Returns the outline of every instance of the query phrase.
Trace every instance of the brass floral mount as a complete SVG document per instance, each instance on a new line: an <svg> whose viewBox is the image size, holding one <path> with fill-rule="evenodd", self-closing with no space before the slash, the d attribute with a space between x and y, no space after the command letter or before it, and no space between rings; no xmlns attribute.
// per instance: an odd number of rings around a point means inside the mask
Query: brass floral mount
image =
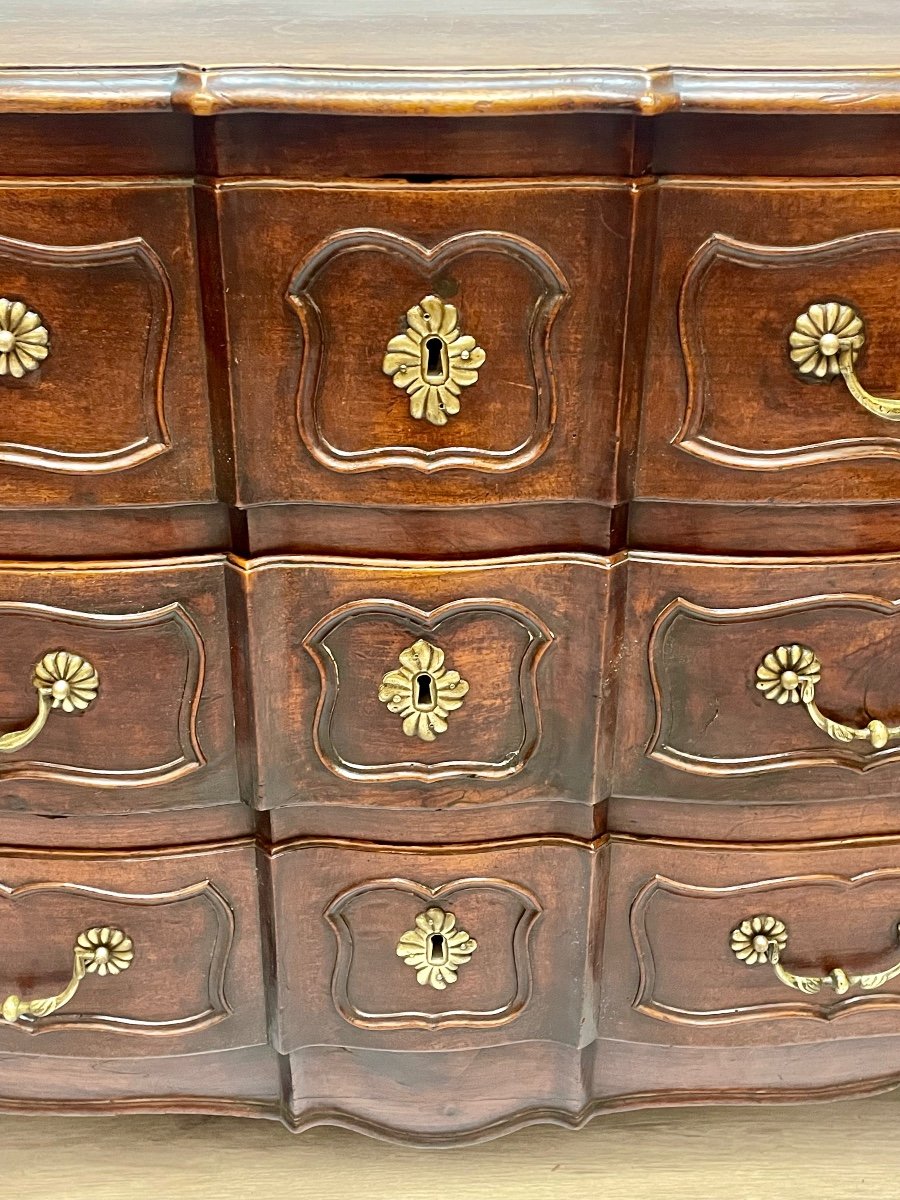
<svg viewBox="0 0 900 1200"><path fill-rule="evenodd" d="M447 718L450 713L460 708L470 686L456 671L444 669L445 657L443 651L421 638L399 654L400 667L385 674L380 685L378 696L391 712L399 714L403 719L403 732L408 736L416 736L424 741L431 742L448 728Z"/></svg>
<svg viewBox="0 0 900 1200"><path fill-rule="evenodd" d="M121 930L110 927L95 927L78 934L74 949L74 964L72 978L62 991L52 997L24 1001L17 995L9 995L0 1008L0 1014L7 1023L14 1024L23 1017L41 1018L54 1013L72 1000L87 974L96 974L102 977L119 975L130 967L134 958L134 948L132 940Z"/></svg>
<svg viewBox="0 0 900 1200"><path fill-rule="evenodd" d="M799 975L785 968L780 961L787 944L788 934L784 922L770 915L758 915L745 919L731 934L731 949L737 958L751 966L766 963L772 966L777 977L786 986L809 995L817 994L823 987L831 987L839 995L845 995L851 988L858 987L864 990L874 990L900 976L900 963L882 972L867 974L852 974L837 966L823 976Z"/></svg>
<svg viewBox="0 0 900 1200"><path fill-rule="evenodd" d="M834 740L844 742L856 740L869 741L876 750L883 749L891 739L900 737L900 726L889 726L880 720L873 719L863 728L846 725L827 716L820 710L815 700L815 689L821 678L821 664L811 648L797 644L778 647L767 654L756 669L756 686L767 699L781 705L803 703L816 726Z"/></svg>
<svg viewBox="0 0 900 1200"><path fill-rule="evenodd" d="M41 316L22 302L0 297L0 377L10 377L18 379L37 369L49 353L49 333L43 324Z"/></svg>
<svg viewBox="0 0 900 1200"><path fill-rule="evenodd" d="M12 753L25 747L33 741L45 727L51 711L60 710L65 713L80 712L88 708L98 694L99 678L92 664L80 656L64 650L47 653L34 668L32 683L38 694L38 710L34 719L26 728L0 735L0 752Z"/></svg>
<svg viewBox="0 0 900 1200"><path fill-rule="evenodd" d="M815 380L828 381L840 375L854 399L871 413L889 420L900 420L900 399L874 397L862 386L854 371L859 351L865 342L865 331L863 319L853 307L833 301L813 303L807 310L798 316L789 339L791 360L801 374Z"/></svg>
<svg viewBox="0 0 900 1200"><path fill-rule="evenodd" d="M407 312L407 330L390 339L382 366L384 373L391 377L394 386L406 390L410 398L410 414L415 419L424 419L436 426L444 426L450 416L459 413L461 389L477 383L479 370L486 360L486 354L473 337L460 331L457 308L430 294Z"/></svg>
<svg viewBox="0 0 900 1200"><path fill-rule="evenodd" d="M415 928L403 934L395 951L416 973L418 983L440 991L458 980L458 967L469 962L478 944L464 931L456 928L456 915L437 907L430 907L415 918Z"/></svg>

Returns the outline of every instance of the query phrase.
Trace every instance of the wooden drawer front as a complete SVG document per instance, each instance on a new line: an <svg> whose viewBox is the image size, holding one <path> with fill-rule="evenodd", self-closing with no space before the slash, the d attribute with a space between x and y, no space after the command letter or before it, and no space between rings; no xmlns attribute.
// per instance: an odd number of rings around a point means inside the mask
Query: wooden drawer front
<svg viewBox="0 0 900 1200"><path fill-rule="evenodd" d="M407 566L293 559L260 560L244 578L248 593L250 660L259 762L258 802L263 808L305 804L376 805L398 809L554 800L591 804L598 717L595 701L602 672L603 616L608 597L608 571L603 563L570 558ZM435 717L426 712L430 697Z"/></svg>
<svg viewBox="0 0 900 1200"><path fill-rule="evenodd" d="M0 1004L10 995L22 1002L7 1001L0 1027L2 1053L105 1058L178 1055L254 1045L266 1041L255 850L247 845L213 851L129 856L13 855L0 858ZM116 974L100 974L99 961L89 962L72 997L54 1011L34 1013L26 1007L59 995L72 978L76 945L105 947Z"/></svg>
<svg viewBox="0 0 900 1200"><path fill-rule="evenodd" d="M581 1021L591 904L591 856L586 846L521 842L500 849L415 852L402 849L310 844L289 849L274 856L275 928L279 966L277 1048L285 1053L306 1045L323 1044L417 1050L476 1047L536 1039L575 1044L591 1035ZM445 939L435 947L430 938Z"/></svg>
<svg viewBox="0 0 900 1200"><path fill-rule="evenodd" d="M239 495L244 504L291 500L450 506L519 500L610 499L614 490L614 450L631 200L625 187L605 185L317 186L280 183L223 185L219 192L234 400L239 434ZM416 347L399 379L385 374L387 346L410 325ZM458 316L437 307L406 316L431 295L454 307ZM422 346L433 327L438 336L431 367ZM435 385L430 399L410 400L422 379ZM451 386L438 385L450 369Z"/></svg>
<svg viewBox="0 0 900 1200"><path fill-rule="evenodd" d="M637 485L638 496L717 501L820 502L895 500L900 444L899 403L893 403L894 420L867 410L851 394L837 370L839 355L810 357L806 373L790 357L796 320L818 302L838 302L857 310L865 326L855 369L862 386L879 397L900 398L900 307L896 302L896 280L900 265L899 189L856 182L842 185L663 185L660 196L660 254L654 294ZM825 314L821 333L850 326ZM815 368L820 362L826 375L818 379Z"/></svg>
<svg viewBox="0 0 900 1200"><path fill-rule="evenodd" d="M119 505L212 500L213 494L205 361L199 313L190 187L172 183L144 186L0 186L0 296L36 313L47 336L27 328L35 322L0 305L0 506ZM37 335L48 354L23 372L18 349L27 351ZM1 353L13 334L20 329L14 353Z"/></svg>
<svg viewBox="0 0 900 1200"><path fill-rule="evenodd" d="M229 648L222 560L175 561L157 566L86 565L83 569L0 567L0 809L53 814L118 813L238 802ZM44 727L26 745L16 745L15 733L30 728L43 703L36 684L52 689L61 654L72 656L61 675L70 677L71 712L64 701L47 712Z"/></svg>
<svg viewBox="0 0 900 1200"><path fill-rule="evenodd" d="M900 972L900 846L795 851L789 848L766 850L715 849L614 843L611 849L608 915L601 980L600 1034L668 1045L774 1045L900 1033ZM777 977L772 944L776 942L778 965L797 986Z"/></svg>
<svg viewBox="0 0 900 1200"><path fill-rule="evenodd" d="M629 602L625 625L634 631L618 670L622 684L617 743L619 753L615 790L620 794L733 803L802 805L843 798L894 798L900 785L900 687L895 666L900 650L900 560L765 563L758 560L667 559L636 555L629 563ZM781 646L792 660L774 671L765 665ZM804 701L804 683L795 684L796 674L811 682L812 711ZM801 664L790 674L804 648L811 650L817 662Z"/></svg>

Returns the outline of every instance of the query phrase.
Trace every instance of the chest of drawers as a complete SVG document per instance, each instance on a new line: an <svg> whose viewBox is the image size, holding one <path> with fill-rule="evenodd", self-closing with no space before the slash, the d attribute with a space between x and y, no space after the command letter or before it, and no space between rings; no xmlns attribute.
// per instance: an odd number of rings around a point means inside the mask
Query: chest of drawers
<svg viewBox="0 0 900 1200"><path fill-rule="evenodd" d="M268 1116L298 1130L324 1121L429 1146L483 1138L541 1119L576 1126L603 1110L650 1105L805 1100L863 1094L900 1083L900 383L900 74L891 6L854 22L811 0L803 19L774 5L584 3L564 10L466 3L423 15L372 2L325 15L318 4L154 4L136 12L60 0L5 19L0 93L0 1109L9 1112L200 1112Z"/></svg>

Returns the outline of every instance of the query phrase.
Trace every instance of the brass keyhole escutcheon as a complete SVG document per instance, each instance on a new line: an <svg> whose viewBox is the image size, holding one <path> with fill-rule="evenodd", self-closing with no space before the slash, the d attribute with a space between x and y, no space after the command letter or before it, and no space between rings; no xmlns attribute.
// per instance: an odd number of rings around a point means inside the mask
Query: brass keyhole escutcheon
<svg viewBox="0 0 900 1200"><path fill-rule="evenodd" d="M477 948L477 942L464 930L457 929L457 919L454 913L433 905L415 917L415 928L404 933L396 947L396 954L416 971L417 981L420 985L442 990L457 981L458 968L471 960L472 955Z"/></svg>
<svg viewBox="0 0 900 1200"><path fill-rule="evenodd" d="M444 652L422 638L399 654L400 667L387 672L383 677L378 693L379 700L387 705L390 712L399 714L403 720L402 726L404 734L429 742L448 729L447 719L450 713L461 708L470 685L455 671L444 668Z"/></svg>
<svg viewBox="0 0 900 1200"><path fill-rule="evenodd" d="M478 372L486 360L486 355L473 336L461 333L457 308L430 294L407 311L407 330L390 339L381 367L396 387L405 390L410 398L410 415L417 420L423 419L436 426L445 426L449 417L459 413L461 390L478 382Z"/></svg>

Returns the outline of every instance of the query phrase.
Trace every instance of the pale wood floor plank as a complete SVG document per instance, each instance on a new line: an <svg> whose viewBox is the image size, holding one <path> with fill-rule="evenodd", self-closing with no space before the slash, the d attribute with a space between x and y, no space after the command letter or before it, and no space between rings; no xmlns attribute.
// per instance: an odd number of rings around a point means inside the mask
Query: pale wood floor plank
<svg viewBox="0 0 900 1200"><path fill-rule="evenodd" d="M412 1151L336 1130L320 1129L295 1137L269 1123L216 1118L0 1118L0 1192L17 1200L322 1200L532 1200L570 1200L602 1196L604 1200L756 1200L822 1196L835 1200L900 1200L900 1143L896 1137L900 1103L893 1095L857 1102L815 1106L671 1110L603 1117L578 1134L545 1127L529 1130L484 1145L451 1151Z"/></svg>

